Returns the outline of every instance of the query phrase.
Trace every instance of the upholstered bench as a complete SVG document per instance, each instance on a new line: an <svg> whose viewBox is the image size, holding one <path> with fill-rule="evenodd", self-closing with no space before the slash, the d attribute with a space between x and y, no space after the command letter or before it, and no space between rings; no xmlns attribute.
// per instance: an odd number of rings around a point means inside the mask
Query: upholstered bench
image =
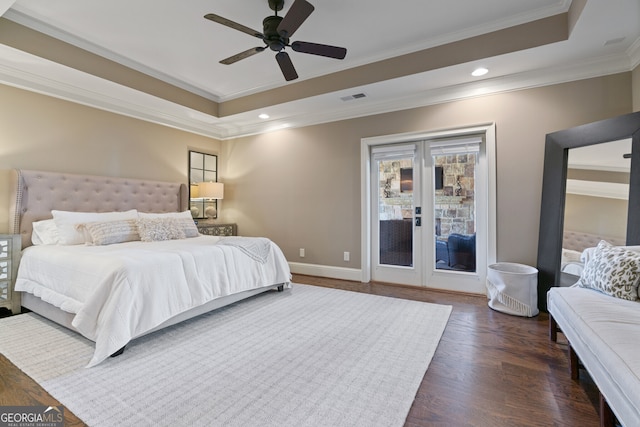
<svg viewBox="0 0 640 427"><path fill-rule="evenodd" d="M640 426L640 303L636 301L626 301L600 293L594 290L576 287L552 288L547 294L547 306L550 316L550 334L552 341L556 339L557 326L567 338L570 346L571 376L577 381L579 360L588 372L600 391L601 399L601 425L612 425L611 418L606 415L610 409L624 426Z"/></svg>
<svg viewBox="0 0 640 427"><path fill-rule="evenodd" d="M571 287L552 287L547 294L547 308L549 312L550 340L556 341L558 328L568 339L572 379L578 380L579 362L587 370L600 391L601 413L601 426L614 426L614 416L625 426L640 426L640 302L638 298L638 282L640 278L640 254L602 242L596 248L593 259L589 260L578 283Z"/></svg>

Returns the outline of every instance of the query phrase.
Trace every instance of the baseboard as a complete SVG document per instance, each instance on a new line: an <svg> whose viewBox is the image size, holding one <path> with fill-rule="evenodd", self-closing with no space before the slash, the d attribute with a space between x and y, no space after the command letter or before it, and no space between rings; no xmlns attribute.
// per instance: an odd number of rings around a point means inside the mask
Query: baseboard
<svg viewBox="0 0 640 427"><path fill-rule="evenodd" d="M289 262L290 269L292 273L297 274L339 279L343 280L358 281L362 281L362 271L359 269L310 264L303 263Z"/></svg>

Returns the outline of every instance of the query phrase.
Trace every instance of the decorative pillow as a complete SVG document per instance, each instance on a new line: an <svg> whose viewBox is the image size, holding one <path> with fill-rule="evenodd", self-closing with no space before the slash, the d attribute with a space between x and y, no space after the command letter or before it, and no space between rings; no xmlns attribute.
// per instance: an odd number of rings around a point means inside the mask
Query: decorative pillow
<svg viewBox="0 0 640 427"><path fill-rule="evenodd" d="M612 296L623 299L633 301L638 299L638 284L640 280L640 253L628 250L623 247L615 247L605 241L601 241L596 247L592 257L586 264L582 274L576 285L587 288L595 289Z"/></svg>
<svg viewBox="0 0 640 427"><path fill-rule="evenodd" d="M185 218L173 218L179 225L182 229L184 233L186 238L190 238L199 236L199 232L197 227L192 218L187 219Z"/></svg>
<svg viewBox="0 0 640 427"><path fill-rule="evenodd" d="M183 228L184 233L186 238L196 237L200 234L190 212L191 211L184 211L182 212L156 213L151 213L139 212L138 217L143 219L154 218L172 218L176 219Z"/></svg>
<svg viewBox="0 0 640 427"><path fill-rule="evenodd" d="M141 218L137 220L138 232L142 241L146 242L167 240L182 239L186 238L183 228L183 225L175 218L167 217L169 218Z"/></svg>
<svg viewBox="0 0 640 427"><path fill-rule="evenodd" d="M596 247L589 247L591 248L586 248L582 253L580 259L580 261L586 264L589 260L593 257L596 250ZM625 249L636 252L640 252L640 246L614 246L616 247Z"/></svg>
<svg viewBox="0 0 640 427"><path fill-rule="evenodd" d="M59 236L57 228L53 219L44 220L38 221L32 223L33 229L31 242L35 245L54 245L59 243Z"/></svg>
<svg viewBox="0 0 640 427"><path fill-rule="evenodd" d="M78 229L83 228L85 232L86 244L99 245L105 245L140 240L136 220L115 220L117 221L95 222L77 225Z"/></svg>
<svg viewBox="0 0 640 427"><path fill-rule="evenodd" d="M100 213L88 212L73 212L52 210L52 213L54 221L57 227L60 238L60 244L68 245L85 244L85 238L84 231L76 228L78 224L93 222L101 222L119 220L127 220L129 219L136 220L138 215L136 209L123 212L104 212Z"/></svg>

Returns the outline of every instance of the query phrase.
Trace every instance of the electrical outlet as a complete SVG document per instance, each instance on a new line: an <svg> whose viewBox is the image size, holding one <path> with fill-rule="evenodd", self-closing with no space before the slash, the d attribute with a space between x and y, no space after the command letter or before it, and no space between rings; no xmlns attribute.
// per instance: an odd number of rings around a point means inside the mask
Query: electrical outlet
<svg viewBox="0 0 640 427"><path fill-rule="evenodd" d="M350 261L350 252L344 252L344 261Z"/></svg>
<svg viewBox="0 0 640 427"><path fill-rule="evenodd" d="M302 258L306 257L305 256L305 250L304 248L300 248L299 251L299 256Z"/></svg>

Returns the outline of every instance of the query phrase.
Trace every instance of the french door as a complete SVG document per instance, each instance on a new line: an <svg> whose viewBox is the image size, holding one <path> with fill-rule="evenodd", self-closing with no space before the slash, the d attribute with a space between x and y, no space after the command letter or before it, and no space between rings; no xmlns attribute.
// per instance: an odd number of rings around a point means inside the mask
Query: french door
<svg viewBox="0 0 640 427"><path fill-rule="evenodd" d="M417 140L407 140L411 135L394 142L391 136L386 144L366 140L366 150L369 175L367 187L369 228L363 231L369 235L370 251L367 259L363 259L363 268L369 268L370 280L479 293L484 293L487 265L495 260L495 190L490 188L495 186L495 164L492 165L494 137L492 132L480 132L474 128L474 132L436 134Z"/></svg>
<svg viewBox="0 0 640 427"><path fill-rule="evenodd" d="M421 269L421 240L420 169L415 167L417 145L413 144L377 147L372 150L372 166L371 171L372 193L373 240L374 244L372 252L373 279L379 281L420 285L422 280Z"/></svg>

